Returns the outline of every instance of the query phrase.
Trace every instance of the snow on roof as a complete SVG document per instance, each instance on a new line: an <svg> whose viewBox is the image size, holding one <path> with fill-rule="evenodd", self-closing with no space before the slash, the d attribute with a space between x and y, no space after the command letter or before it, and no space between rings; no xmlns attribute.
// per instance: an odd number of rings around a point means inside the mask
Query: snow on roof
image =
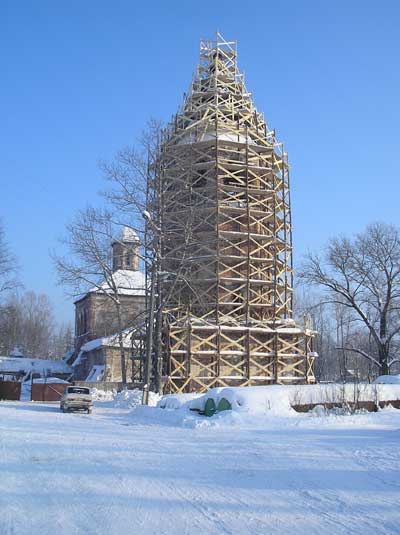
<svg viewBox="0 0 400 535"><path fill-rule="evenodd" d="M46 378L41 378L33 379L33 383L44 384L54 383L57 384L70 384L69 381L67 381L54 377L44 377Z"/></svg>
<svg viewBox="0 0 400 535"><path fill-rule="evenodd" d="M77 356L75 360L72 362L71 366L74 367L79 365L80 363L81 365L82 358L84 354L84 352L82 351L80 351Z"/></svg>
<svg viewBox="0 0 400 535"><path fill-rule="evenodd" d="M68 361L73 355L75 351L74 348L69 348L64 354L62 358L63 361L68 362Z"/></svg>
<svg viewBox="0 0 400 535"><path fill-rule="evenodd" d="M139 242L139 238L137 234L132 228L125 226L124 226L122 230L121 242L125 242L132 243Z"/></svg>
<svg viewBox="0 0 400 535"><path fill-rule="evenodd" d="M84 353L103 347L118 347L119 345L118 333L105 337L98 338L90 341L84 344L80 349L80 351L72 366L76 366L81 363L82 358L84 358ZM123 344L125 348L132 348L132 337L138 333L136 328L129 327L123 331Z"/></svg>
<svg viewBox="0 0 400 535"><path fill-rule="evenodd" d="M119 269L112 274L113 281L118 289L118 294L120 295L145 296L145 276L143 272L139 271L127 270ZM80 296L75 300L75 303L79 301L90 293L100 293L110 294L113 292L108 282L105 280L98 286L91 288L87 293Z"/></svg>
<svg viewBox="0 0 400 535"><path fill-rule="evenodd" d="M210 130L205 132L193 132L189 134L184 135L178 142L178 144L190 144L194 142L216 140L217 135L215 130ZM250 145L257 145L256 141L253 140L250 136L246 136L239 134L234 134L223 132L218 131L218 140L225 141L229 141L239 143L246 143L246 142Z"/></svg>
<svg viewBox="0 0 400 535"><path fill-rule="evenodd" d="M113 273L112 277L115 284L118 289L118 293L122 295L145 295L145 277L144 273L140 271L136 271L119 269ZM105 281L100 285L101 291L107 293L111 292L110 285ZM94 292L99 291L99 288L92 288L89 292Z"/></svg>
<svg viewBox="0 0 400 535"><path fill-rule="evenodd" d="M113 244L116 243L139 243L140 241L139 237L135 230L130 227L126 226L124 226L118 237L117 237L113 240Z"/></svg>
<svg viewBox="0 0 400 535"><path fill-rule="evenodd" d="M91 369L87 377L86 376L86 381L100 381L102 380L104 375L105 367L104 365L94 365Z"/></svg>
<svg viewBox="0 0 400 535"><path fill-rule="evenodd" d="M4 357L0 356L0 372L16 372L23 371L25 374L31 371L38 373L49 372L53 374L58 373L65 374L72 373L72 368L62 360L52 360L22 357Z"/></svg>

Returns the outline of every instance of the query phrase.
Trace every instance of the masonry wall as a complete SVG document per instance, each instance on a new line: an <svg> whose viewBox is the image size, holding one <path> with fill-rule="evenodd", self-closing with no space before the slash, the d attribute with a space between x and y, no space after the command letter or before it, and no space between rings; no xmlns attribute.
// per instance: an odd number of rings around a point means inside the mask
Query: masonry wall
<svg viewBox="0 0 400 535"><path fill-rule="evenodd" d="M77 380L84 381L94 365L102 365L106 366L106 373L103 381L122 382L120 350L116 347L102 347L91 351L85 352L81 358L81 361L79 365L75 367L74 374L74 379ZM128 383L130 382L132 377L132 362L130 358L132 352L131 352L130 348L125 348L125 353L127 376Z"/></svg>
<svg viewBox="0 0 400 535"><path fill-rule="evenodd" d="M87 342L95 339L112 335L118 332L118 322L117 318L116 307L112 300L105 295L94 293L89 293L81 300L76 303L76 350L78 351L83 344ZM120 295L122 323L123 329L141 321L141 315L144 311L145 305L145 300L144 296L138 296Z"/></svg>

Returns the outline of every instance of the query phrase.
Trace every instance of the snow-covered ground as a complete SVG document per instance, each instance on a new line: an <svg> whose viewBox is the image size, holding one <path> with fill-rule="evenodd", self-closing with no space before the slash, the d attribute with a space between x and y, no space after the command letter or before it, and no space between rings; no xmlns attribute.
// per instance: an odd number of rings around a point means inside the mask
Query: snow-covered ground
<svg viewBox="0 0 400 535"><path fill-rule="evenodd" d="M47 535L193 534L211 535L238 534L366 534L400 533L400 410L390 408L376 413L347 416L319 416L315 414L261 415L248 417L238 412L226 412L208 419L186 411L142 407L132 408L135 403L121 395L116 400L97 401L92 415L60 413L56 404L21 402L0 402L0 535Z"/></svg>

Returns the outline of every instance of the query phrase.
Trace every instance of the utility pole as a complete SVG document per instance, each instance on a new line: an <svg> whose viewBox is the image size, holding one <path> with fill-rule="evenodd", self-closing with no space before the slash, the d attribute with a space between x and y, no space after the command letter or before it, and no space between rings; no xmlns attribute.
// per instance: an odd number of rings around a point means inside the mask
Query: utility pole
<svg viewBox="0 0 400 535"><path fill-rule="evenodd" d="M149 201L149 190L148 188L146 203L151 211L145 210L142 215L146 222L146 229L151 229L152 238L150 242L151 256L151 269L150 298L148 304L148 319L146 335L145 385L143 391L143 404L148 404L150 385L152 378L152 371L154 368L154 385L157 392L161 394L162 388L161 374L162 372L162 310L161 277L160 269L161 263L161 230L162 226L161 221L162 189L160 179L160 161L159 154L161 144L158 136L157 143L157 157L155 165L153 188L154 199ZM148 186L149 188L150 170L150 155L148 155ZM155 355L155 362L153 362L153 347ZM152 213L155 217L155 221L153 220Z"/></svg>
<svg viewBox="0 0 400 535"><path fill-rule="evenodd" d="M153 336L154 326L154 313L155 297L156 275L157 267L155 262L152 267L150 289L149 312L147 320L146 339L145 369L144 385L143 389L142 404L148 405L149 401L149 394L151 377L152 365Z"/></svg>
<svg viewBox="0 0 400 535"><path fill-rule="evenodd" d="M148 211L144 211L143 216L148 226L151 226L156 238L155 244L153 243L150 288L150 296L148 308L147 326L146 333L146 343L144 383L142 403L148 405L151 378L153 367L153 346L155 349L156 358L155 367L155 385L157 392L161 392L161 371L162 359L161 350L162 342L161 338L162 326L162 299L160 290L161 278L159 270L160 266L160 241L159 234L161 230L153 221L151 215ZM155 323L156 331L154 334L154 313L156 307L156 321Z"/></svg>
<svg viewBox="0 0 400 535"><path fill-rule="evenodd" d="M161 276L158 268L157 279L157 306L156 317L155 348L155 355L156 359L155 366L155 388L157 393L162 394L162 383L161 379L162 373L162 306L161 283Z"/></svg>

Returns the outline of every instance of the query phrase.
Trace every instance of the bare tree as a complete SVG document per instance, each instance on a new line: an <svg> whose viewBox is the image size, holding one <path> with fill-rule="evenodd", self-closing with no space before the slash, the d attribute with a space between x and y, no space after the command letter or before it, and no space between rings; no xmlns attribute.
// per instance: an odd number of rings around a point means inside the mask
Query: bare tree
<svg viewBox="0 0 400 535"><path fill-rule="evenodd" d="M115 222L129 226L140 236L143 252L142 260L146 270L146 351L144 400L147 395L146 390L149 386L151 370L154 367L155 389L161 392L162 358L162 323L164 304L175 290L178 281L188 286L189 290L193 292L185 270L189 264L177 258L172 266L168 266L168 271L162 271L164 245L169 236L162 234L163 222L163 205L168 182L163 174L163 144L166 134L159 122L151 120L137 147L127 147L118 153L112 163L101 163L104 175L111 185L111 189L104 194L113 207ZM184 241L187 247L182 253L183 258L189 250L188 244L192 241L192 228L195 217L194 208L185 221ZM168 290L163 282L168 280Z"/></svg>
<svg viewBox="0 0 400 535"><path fill-rule="evenodd" d="M162 248L161 223L161 204L162 200L160 175L159 171L162 130L162 124L155 120L151 120L136 147L127 147L118 153L111 163L102 163L101 167L105 177L111 184L111 189L104 194L113 207L116 215L118 224L123 224L135 230L139 237L143 252L142 260L145 266L146 278L146 345L144 399L147 400L153 365L153 348L155 355L155 368L156 388L160 391L160 381L162 357L161 352L162 306L160 272L159 268Z"/></svg>
<svg viewBox="0 0 400 535"><path fill-rule="evenodd" d="M73 349L74 345L74 340L72 326L68 323L62 323L56 327L51 338L50 348L50 354L53 359L62 359L65 354Z"/></svg>
<svg viewBox="0 0 400 535"><path fill-rule="evenodd" d="M326 252L322 258L313 254L309 254L299 274L300 279L306 283L322 287L325 291L325 301L348 309L354 321L359 322L367 331L376 350L376 354L367 351L360 345L346 345L343 350L357 353L377 366L381 374L389 374L391 366L399 360L396 354L400 329L400 235L398 229L390 225L382 223L375 223L368 226L365 231L350 239L343 237L332 239L328 244Z"/></svg>
<svg viewBox="0 0 400 535"><path fill-rule="evenodd" d="M100 167L106 180L110 183L111 187L103 194L113 208L115 223L131 227L139 236L143 245L145 245L146 220L142 217L144 213L150 212L156 222L158 211L158 203L157 194L159 187L156 183L158 177L156 167L159 156L160 144L162 133L162 124L153 118L148 124L146 129L135 146L128 146L118 152L111 162L100 162ZM156 230L148 229L148 234ZM150 237L146 235L147 243Z"/></svg>
<svg viewBox="0 0 400 535"><path fill-rule="evenodd" d="M118 331L117 335L120 352L122 381L125 385L127 380L126 367L126 360L123 331L125 326L122 320L122 305L118 282L113 269L111 244L118 234L112 213L106 210L89 207L79 212L73 222L66 227L66 236L62 241L67 253L63 255L52 254L58 276L59 283L69 288L72 296L76 297L92 289L105 296L113 304L117 320Z"/></svg>
<svg viewBox="0 0 400 535"><path fill-rule="evenodd" d="M18 284L16 278L16 270L17 272L16 260L14 256L11 252L8 244L6 240L5 235L4 228L2 223L0 220L0 296L6 292L15 289Z"/></svg>
<svg viewBox="0 0 400 535"><path fill-rule="evenodd" d="M20 295L14 294L9 297L2 307L2 313L0 319L0 346L3 353L9 354L14 347L19 347L25 355L35 357L48 358L51 353L51 342L53 335L55 322L52 304L49 299L45 294L37 294L31 290Z"/></svg>

